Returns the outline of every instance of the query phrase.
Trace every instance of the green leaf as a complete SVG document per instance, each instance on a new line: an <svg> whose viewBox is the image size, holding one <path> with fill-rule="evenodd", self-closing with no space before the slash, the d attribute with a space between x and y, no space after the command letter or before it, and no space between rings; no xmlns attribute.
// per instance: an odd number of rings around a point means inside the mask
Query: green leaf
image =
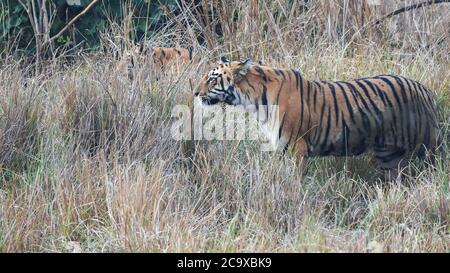
<svg viewBox="0 0 450 273"><path fill-rule="evenodd" d="M84 7L90 4L91 0L80 0L80 6Z"/></svg>
<svg viewBox="0 0 450 273"><path fill-rule="evenodd" d="M13 14L22 13L20 12L24 11L24 9L22 5L20 4L16 4L16 5L13 10Z"/></svg>

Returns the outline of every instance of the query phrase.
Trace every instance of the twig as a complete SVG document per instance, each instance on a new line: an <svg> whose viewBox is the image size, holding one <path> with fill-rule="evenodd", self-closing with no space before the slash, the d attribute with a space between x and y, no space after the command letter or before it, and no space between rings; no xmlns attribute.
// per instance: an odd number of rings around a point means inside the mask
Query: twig
<svg viewBox="0 0 450 273"><path fill-rule="evenodd" d="M60 36L76 21L82 16L86 13L95 5L98 0L93 0L85 9L76 16L65 26L55 35L49 39L46 43L50 43L52 42Z"/></svg>
<svg viewBox="0 0 450 273"><path fill-rule="evenodd" d="M431 5L435 4L446 3L450 3L450 0L430 0L428 1L419 3L404 7L392 12L385 16L375 21L374 25L378 25L379 24L383 21L389 18L404 12L412 10Z"/></svg>

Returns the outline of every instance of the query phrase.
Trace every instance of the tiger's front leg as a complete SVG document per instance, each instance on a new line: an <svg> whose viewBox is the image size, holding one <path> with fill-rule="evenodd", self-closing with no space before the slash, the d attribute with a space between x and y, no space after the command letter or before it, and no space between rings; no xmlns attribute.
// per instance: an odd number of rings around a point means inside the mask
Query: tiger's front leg
<svg viewBox="0 0 450 273"><path fill-rule="evenodd" d="M302 175L306 173L305 164L306 159L305 158L307 154L308 151L306 142L304 139L300 139L296 141L292 149L293 155L295 156L296 160L296 167L297 165L300 171Z"/></svg>

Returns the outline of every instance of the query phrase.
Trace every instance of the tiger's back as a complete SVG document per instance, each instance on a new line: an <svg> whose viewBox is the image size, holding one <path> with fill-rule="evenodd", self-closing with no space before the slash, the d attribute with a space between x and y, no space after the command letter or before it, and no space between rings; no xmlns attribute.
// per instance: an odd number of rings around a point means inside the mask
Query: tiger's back
<svg viewBox="0 0 450 273"><path fill-rule="evenodd" d="M388 169L399 163L402 158L411 152L420 155L424 154L424 149L433 150L439 145L439 132L437 110L437 106L432 94L426 87L415 81L403 77L391 75L382 75L373 77L357 79L348 81L313 81L307 86L311 89L306 93L312 93L311 112L316 125L305 138L308 146L308 155L357 155L372 149L382 168Z"/></svg>
<svg viewBox="0 0 450 273"><path fill-rule="evenodd" d="M192 60L193 56L192 49L180 48L170 48L156 47L152 49L152 58L156 65L160 66L162 68L171 65L175 64L176 62L187 63Z"/></svg>

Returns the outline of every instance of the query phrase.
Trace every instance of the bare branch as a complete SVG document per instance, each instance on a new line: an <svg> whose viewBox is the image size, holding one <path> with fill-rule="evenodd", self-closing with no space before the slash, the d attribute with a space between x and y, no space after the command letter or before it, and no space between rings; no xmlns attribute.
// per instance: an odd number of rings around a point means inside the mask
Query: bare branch
<svg viewBox="0 0 450 273"><path fill-rule="evenodd" d="M86 13L95 5L98 0L93 0L85 9L76 16L62 29L55 35L48 40L47 43L51 43L52 42L60 36L76 21L82 16Z"/></svg>
<svg viewBox="0 0 450 273"><path fill-rule="evenodd" d="M435 4L446 3L450 3L450 0L430 0L428 1L419 3L404 7L392 12L385 16L375 21L374 25L378 25L379 24L383 21L389 18L404 12L412 10L431 5Z"/></svg>
<svg viewBox="0 0 450 273"><path fill-rule="evenodd" d="M25 10L29 18L31 26L32 26L34 33L38 34L38 29L36 29L36 25L34 23L34 18L32 13L31 12L31 0L29 0L25 3L21 0L19 0L19 2Z"/></svg>

